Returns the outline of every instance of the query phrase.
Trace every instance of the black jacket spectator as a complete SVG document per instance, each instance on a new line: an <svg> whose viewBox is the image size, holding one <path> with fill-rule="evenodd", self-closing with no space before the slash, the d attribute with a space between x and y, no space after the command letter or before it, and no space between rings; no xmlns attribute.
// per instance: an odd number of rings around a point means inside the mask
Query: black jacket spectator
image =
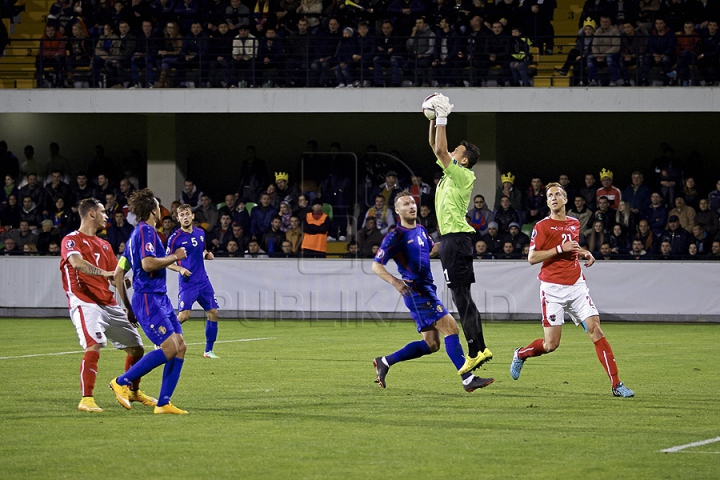
<svg viewBox="0 0 720 480"><path fill-rule="evenodd" d="M670 229L665 230L660 237L659 244L665 241L669 242L671 246L671 255L684 255L687 253L690 242L690 234L678 224L674 230Z"/></svg>

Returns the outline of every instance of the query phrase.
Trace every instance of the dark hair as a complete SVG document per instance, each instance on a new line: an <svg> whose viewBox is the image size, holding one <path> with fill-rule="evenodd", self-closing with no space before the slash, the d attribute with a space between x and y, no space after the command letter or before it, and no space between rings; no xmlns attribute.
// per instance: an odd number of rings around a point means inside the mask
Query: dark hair
<svg viewBox="0 0 720 480"><path fill-rule="evenodd" d="M163 223L166 219L167 220L173 221L172 217L167 215L162 218ZM122 213L122 211L118 211L121 213Z"/></svg>
<svg viewBox="0 0 720 480"><path fill-rule="evenodd" d="M464 157L468 159L467 168L472 168L476 164L479 159L480 153L479 148L475 145L464 140L460 143L465 147Z"/></svg>
<svg viewBox="0 0 720 480"><path fill-rule="evenodd" d="M157 204L154 194L149 188L145 188L136 191L131 194L128 199L128 204L130 211L136 215L139 220L146 221L151 215Z"/></svg>
<svg viewBox="0 0 720 480"><path fill-rule="evenodd" d="M81 218L85 218L90 211L96 210L101 205L100 201L96 199L91 197L92 198L87 198L80 201L78 207L78 212Z"/></svg>

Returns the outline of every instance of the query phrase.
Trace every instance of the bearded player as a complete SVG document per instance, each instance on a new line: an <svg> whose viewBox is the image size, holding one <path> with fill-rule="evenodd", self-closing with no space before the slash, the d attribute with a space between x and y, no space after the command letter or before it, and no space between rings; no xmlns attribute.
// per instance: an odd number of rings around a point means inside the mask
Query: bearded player
<svg viewBox="0 0 720 480"><path fill-rule="evenodd" d="M509 372L514 380L518 379L525 361L531 357L535 357L554 351L559 345L566 311L576 325L582 325L595 345L597 355L611 382L613 396L631 397L635 394L619 380L617 366L613 352L600 326L599 314L590 296L589 291L580 267L579 258L586 260L585 266L590 267L596 261L590 252L578 246L580 223L576 218L566 217L565 209L567 194L560 184L552 182L546 186L547 203L551 211L550 215L536 224L533 230L528 260L533 265L542 262L542 266L538 277L541 281L540 294L544 332L544 338L535 340L528 347L515 349Z"/></svg>
<svg viewBox="0 0 720 480"><path fill-rule="evenodd" d="M408 344L398 351L386 356L376 358L373 363L376 369L377 381L381 387L386 388L386 376L391 366L396 363L421 357L438 351L440 347L440 335L443 335L446 352L457 370L463 367L465 359L459 339L459 331L457 323L437 297L430 266L430 254L433 249L433 242L423 226L417 224L417 208L414 198L407 189L395 197L395 210L400 218L400 225L385 237L382 244L375 257L372 267L373 272L385 281L391 284L404 298L405 303L411 314L423 339ZM490 385L495 379L477 377L469 372L461 374L463 386L467 392ZM394 260L402 278L399 279L387 271L385 266L390 259Z"/></svg>
<svg viewBox="0 0 720 480"><path fill-rule="evenodd" d="M95 402L93 392L97 374L100 351L110 338L114 348L126 350L125 371L144 357L144 350L141 338L131 322L135 323L134 317L128 318L122 308L116 303L113 292L109 289L109 279L113 278L117 260L109 243L97 237L95 233L105 229L107 220L104 206L95 198L81 200L78 208L81 224L78 230L70 233L62 240L60 269L62 274L63 287L67 295L70 315L85 353L80 365L80 379L82 398L78 406L79 411L98 412L104 411ZM129 402L140 402L147 406L154 406L157 401L139 390L139 378L129 387Z"/></svg>
<svg viewBox="0 0 720 480"><path fill-rule="evenodd" d="M213 351L214 344L217 338L218 328L218 303L212 286L205 269L204 260L214 260L213 252L206 251L205 234L203 230L192 225L194 214L190 205L185 204L178 206L177 215L181 226L168 239L167 256L172 255L179 248L185 248L188 257L167 268L178 272L179 289L178 308L178 320L182 325L190 316L193 304L197 301L205 311L207 317L205 333L206 337L206 345L203 357L214 359L220 358Z"/></svg>

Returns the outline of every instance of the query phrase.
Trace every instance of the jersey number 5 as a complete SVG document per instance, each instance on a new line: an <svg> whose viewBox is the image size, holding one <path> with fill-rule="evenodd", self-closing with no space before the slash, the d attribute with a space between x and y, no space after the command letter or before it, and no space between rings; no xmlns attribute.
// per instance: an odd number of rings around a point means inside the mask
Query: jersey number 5
<svg viewBox="0 0 720 480"><path fill-rule="evenodd" d="M193 246L193 247L197 247L198 243L197 244L197 240L194 236L191 240L191 242Z"/></svg>

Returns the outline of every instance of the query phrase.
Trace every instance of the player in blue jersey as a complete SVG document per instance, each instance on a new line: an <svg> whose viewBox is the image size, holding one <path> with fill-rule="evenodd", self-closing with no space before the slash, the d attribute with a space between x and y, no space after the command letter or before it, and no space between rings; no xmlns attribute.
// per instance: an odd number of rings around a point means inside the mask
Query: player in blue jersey
<svg viewBox="0 0 720 480"><path fill-rule="evenodd" d="M463 367L465 360L463 350L458 337L459 333L458 325L437 296L430 265L430 255L433 250L434 244L424 227L416 223L417 215L417 206L410 192L406 190L398 194L395 199L395 210L400 218L400 226L385 237L382 244L375 257L372 269L374 273L390 284L402 295L423 339L408 344L400 350L390 355L375 358L373 363L376 369L377 381L381 387L386 388L386 376L391 366L397 362L409 360L436 352L440 347L440 333L444 336L446 352L457 370ZM479 378L468 372L461 375L464 387L468 393L493 383L494 378ZM385 266L390 259L394 259L402 279L399 279L387 271Z"/></svg>
<svg viewBox="0 0 720 480"><path fill-rule="evenodd" d="M166 291L166 267L186 258L185 248L178 248L173 255L166 256L164 246L154 227L161 215L160 206L152 191L146 189L135 191L128 199L129 209L140 220L127 242L125 251L115 272L115 285L125 306L130 320L136 319L149 339L161 348L146 355L126 372L111 381L110 386L120 404L130 410L129 386L136 380L161 365L165 364L159 398L153 413L160 414L185 414L189 413L174 406L170 401L179 379L186 349L181 327ZM132 303L128 299L124 283L124 274L131 269L133 273L133 291Z"/></svg>
<svg viewBox="0 0 720 480"><path fill-rule="evenodd" d="M179 273L178 319L182 325L190 316L193 304L197 301L205 311L207 317L205 333L206 337L205 358L219 358L213 351L214 344L217 338L218 328L218 303L212 286L205 269L204 260L214 260L213 253L206 250L205 231L192 225L194 215L191 205L183 204L178 207L177 216L181 227L169 237L167 244L167 254L172 255L179 248L184 248L187 252L187 258L168 268Z"/></svg>

